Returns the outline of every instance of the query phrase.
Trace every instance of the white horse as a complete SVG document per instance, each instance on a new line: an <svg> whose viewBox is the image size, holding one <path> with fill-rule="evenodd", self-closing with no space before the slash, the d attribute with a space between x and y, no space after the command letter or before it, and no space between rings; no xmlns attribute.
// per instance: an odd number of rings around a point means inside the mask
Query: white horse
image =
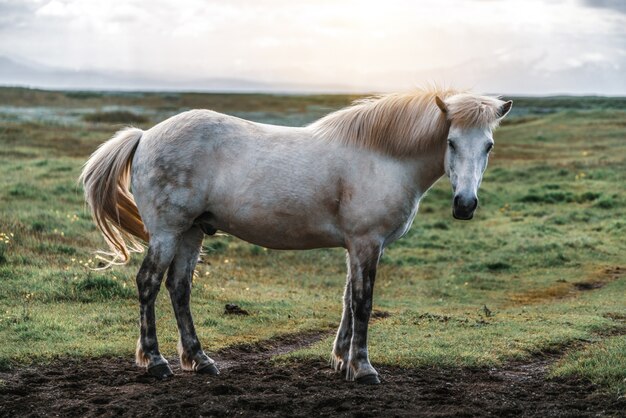
<svg viewBox="0 0 626 418"><path fill-rule="evenodd" d="M142 249L138 238L148 243L148 251L136 278L140 303L140 332L135 361L158 379L173 375L167 361L159 352L156 333L154 304L164 273L168 271L166 283L175 312L180 338L178 348L182 369L218 375L216 363L204 353L196 334L189 306L192 277L204 235L224 231L256 245L277 249L347 248L348 277L343 298L343 314L333 347L331 366L345 374L347 379L371 385L380 381L368 358L367 335L376 269L384 248L405 234L413 222L421 197L444 173L449 176L453 191L453 217L470 220L478 204L477 193L493 144L492 131L511 108L512 102L453 90L419 91L409 94L391 94L357 102L350 107L334 112L306 127L284 127L256 123L207 110L193 110L176 115L145 131L134 128L122 130L92 153L81 174L87 200L97 224L111 248L115 263L127 263L130 251Z"/></svg>

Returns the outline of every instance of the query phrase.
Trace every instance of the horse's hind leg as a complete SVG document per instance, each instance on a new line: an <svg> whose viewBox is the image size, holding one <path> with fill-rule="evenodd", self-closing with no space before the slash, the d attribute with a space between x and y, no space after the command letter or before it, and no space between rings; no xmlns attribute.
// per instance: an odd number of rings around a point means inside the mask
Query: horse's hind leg
<svg viewBox="0 0 626 418"><path fill-rule="evenodd" d="M182 369L215 375L219 373L214 361L205 354L197 337L190 309L190 296L193 273L197 263L203 237L203 231L197 227L193 227L183 235L175 256L168 271L166 286L169 292L176 318L180 336L178 347Z"/></svg>
<svg viewBox="0 0 626 418"><path fill-rule="evenodd" d="M333 349L330 362L332 368L336 371L345 371L346 369L349 358L349 353L352 336L352 311L351 307L352 301L352 290L350 276L350 262L348 258L347 266L348 268L348 273L343 298L343 310L341 322L336 335L333 345Z"/></svg>
<svg viewBox="0 0 626 418"><path fill-rule="evenodd" d="M140 303L140 337L137 344L136 357L136 362L138 366L147 367L148 373L158 378L165 378L171 376L172 372L167 361L159 352L156 330L155 315L155 301L158 294L164 273L173 257L178 243L178 236L170 234L156 234L151 237L148 252L143 262L136 278Z"/></svg>

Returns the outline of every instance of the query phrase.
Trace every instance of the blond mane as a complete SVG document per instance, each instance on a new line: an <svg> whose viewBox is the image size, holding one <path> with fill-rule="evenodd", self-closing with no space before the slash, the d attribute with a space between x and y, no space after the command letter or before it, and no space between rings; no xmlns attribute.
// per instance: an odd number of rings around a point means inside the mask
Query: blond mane
<svg viewBox="0 0 626 418"><path fill-rule="evenodd" d="M449 89L422 89L409 93L396 93L372 97L354 102L351 106L332 113L316 121L309 126L317 136L333 141L338 141L345 144L358 145L396 156L417 154L444 145L451 124L463 128L481 127L488 128L495 128L499 121L498 111L504 102L495 97L477 95L468 92ZM435 102L436 97L442 98L446 106L447 113L442 112Z"/></svg>

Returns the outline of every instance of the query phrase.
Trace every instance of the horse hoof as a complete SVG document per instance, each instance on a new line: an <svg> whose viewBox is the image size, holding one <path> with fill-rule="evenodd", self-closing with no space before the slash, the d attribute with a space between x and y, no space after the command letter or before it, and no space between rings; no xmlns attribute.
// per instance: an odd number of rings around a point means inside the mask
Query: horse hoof
<svg viewBox="0 0 626 418"><path fill-rule="evenodd" d="M205 364L200 366L196 371L197 373L202 374L206 374L215 376L220 374L219 370L215 364L216 363L208 363L210 364Z"/></svg>
<svg viewBox="0 0 626 418"><path fill-rule="evenodd" d="M374 374L370 374L370 375L363 376L355 379L358 384L369 385L376 385L381 383L379 378L378 376Z"/></svg>
<svg viewBox="0 0 626 418"><path fill-rule="evenodd" d="M169 377L173 376L173 372L172 371L167 363L162 363L164 364L159 364L148 368L148 374L160 380L169 378Z"/></svg>

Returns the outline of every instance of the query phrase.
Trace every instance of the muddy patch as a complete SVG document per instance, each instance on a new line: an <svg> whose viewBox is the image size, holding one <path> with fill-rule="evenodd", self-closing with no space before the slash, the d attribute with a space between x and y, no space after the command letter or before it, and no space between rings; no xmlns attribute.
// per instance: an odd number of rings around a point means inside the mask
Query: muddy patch
<svg viewBox="0 0 626 418"><path fill-rule="evenodd" d="M210 356L218 363L218 367L223 370L246 363L253 363L268 360L275 356L288 353L294 351L307 347L333 334L335 330L329 329L324 330L311 331L295 334L288 334L266 340L248 344L243 344L232 346L225 350L220 351ZM171 359L170 363L178 364L178 359Z"/></svg>
<svg viewBox="0 0 626 418"><path fill-rule="evenodd" d="M586 291L598 289L602 288L607 283L599 281L598 281L595 281L591 282L582 282L574 283L573 286L576 290L581 291Z"/></svg>
<svg viewBox="0 0 626 418"><path fill-rule="evenodd" d="M562 279L558 280L555 284L546 288L533 290L515 294L510 297L511 301L519 305L541 303L549 299L562 299L576 296L581 292L590 291L600 289L609 283L619 279L626 273L626 268L619 266L605 268L598 273L597 276L581 282L570 283L566 280Z"/></svg>
<svg viewBox="0 0 626 418"><path fill-rule="evenodd" d="M529 361L511 363L499 368L428 368L408 369L386 366L378 367L383 385L366 387L345 381L342 376L331 371L326 362L319 360L284 363L275 363L270 360L272 356L307 346L331 334L328 330L278 338L258 343L238 346L218 353L214 356L220 363L222 374L215 377L182 372L176 360L171 360L176 376L166 381L157 381L133 365L130 358L101 358L77 360L58 360L48 365L22 368L10 373L0 373L0 416L195 416L352 416L365 417L396 416L531 416L554 417L619 416L626 408L626 400L601 394L593 384L579 379L547 379L547 369L558 356L554 354L536 357Z"/></svg>

